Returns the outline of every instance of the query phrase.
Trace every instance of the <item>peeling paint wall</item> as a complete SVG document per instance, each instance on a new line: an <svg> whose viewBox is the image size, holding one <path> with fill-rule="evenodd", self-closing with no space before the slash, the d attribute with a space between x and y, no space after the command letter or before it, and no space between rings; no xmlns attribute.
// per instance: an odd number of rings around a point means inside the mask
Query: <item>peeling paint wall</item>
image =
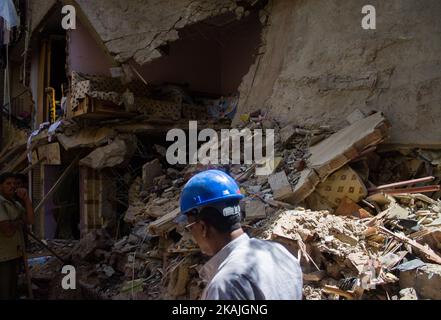
<svg viewBox="0 0 441 320"><path fill-rule="evenodd" d="M361 29L361 10L367 1L357 0L350 1L336 0L274 0L266 7L270 14L267 28L264 33L264 47L260 50L264 53L250 70L241 86L241 97L239 114L261 108L267 108L277 118L299 124L328 124L340 127L346 125L345 118L357 108L366 113L372 110L383 111L392 124L390 143L441 147L441 54L441 2L436 0L417 1L413 0L369 1L377 10L377 29L368 31Z"/></svg>

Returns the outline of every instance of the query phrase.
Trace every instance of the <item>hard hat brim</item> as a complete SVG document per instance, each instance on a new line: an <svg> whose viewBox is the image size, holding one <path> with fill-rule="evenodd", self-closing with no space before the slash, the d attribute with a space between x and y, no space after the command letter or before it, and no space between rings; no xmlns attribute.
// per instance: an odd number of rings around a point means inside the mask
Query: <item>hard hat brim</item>
<svg viewBox="0 0 441 320"><path fill-rule="evenodd" d="M222 202L229 200L233 200L235 199L240 200L244 198L244 195L240 194L234 194L226 196L225 196L213 199L199 203L199 204L187 209L184 213L181 211L179 215L173 221L179 224L185 223L188 221L187 214L191 211L195 209L215 203Z"/></svg>

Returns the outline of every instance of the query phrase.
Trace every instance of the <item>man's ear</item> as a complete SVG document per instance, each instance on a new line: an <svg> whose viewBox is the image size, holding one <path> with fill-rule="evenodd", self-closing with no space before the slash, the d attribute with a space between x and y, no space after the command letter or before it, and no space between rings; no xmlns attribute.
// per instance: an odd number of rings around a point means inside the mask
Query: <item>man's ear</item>
<svg viewBox="0 0 441 320"><path fill-rule="evenodd" d="M201 229L202 236L205 238L208 238L208 229L209 229L207 224L203 221L200 221Z"/></svg>

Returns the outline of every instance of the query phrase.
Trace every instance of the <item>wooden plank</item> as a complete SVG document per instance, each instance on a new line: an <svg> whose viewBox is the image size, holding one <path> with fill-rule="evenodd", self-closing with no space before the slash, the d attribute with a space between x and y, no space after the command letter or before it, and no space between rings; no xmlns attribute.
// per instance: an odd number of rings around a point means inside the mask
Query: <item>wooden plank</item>
<svg viewBox="0 0 441 320"><path fill-rule="evenodd" d="M368 191L371 192L377 191L385 189L392 189L396 187L410 185L418 183L426 182L430 182L436 179L435 178L434 176L429 176L427 177L426 177L415 179L397 182L376 187L372 188L369 188Z"/></svg>
<svg viewBox="0 0 441 320"><path fill-rule="evenodd" d="M355 297L355 293L349 291L345 291L338 288L339 287L329 285L325 285L325 286L322 290L327 293L329 294L333 294L344 297L345 298L349 300L353 300L357 297Z"/></svg>
<svg viewBox="0 0 441 320"><path fill-rule="evenodd" d="M150 224L148 228L155 235L162 235L171 230L176 226L176 223L174 222L175 218L179 215L180 211L179 207L174 210L158 219Z"/></svg>
<svg viewBox="0 0 441 320"><path fill-rule="evenodd" d="M19 165L26 161L27 157L27 151L25 151L22 153L17 157L9 162L4 168L0 170L0 173L8 172L12 172L16 170Z"/></svg>
<svg viewBox="0 0 441 320"><path fill-rule="evenodd" d="M319 270L311 273L303 273L303 280L305 281L316 282L320 281L325 277L327 273L323 270Z"/></svg>
<svg viewBox="0 0 441 320"><path fill-rule="evenodd" d="M401 241L410 245L422 252L427 258L428 259L436 263L441 264L441 257L439 256L431 249L422 245L415 241L403 235L397 234L381 226L378 228L385 233L394 237Z"/></svg>
<svg viewBox="0 0 441 320"><path fill-rule="evenodd" d="M0 159L2 159L3 155L7 153L13 144L14 141L12 140L10 140L6 146L4 146L0 152Z"/></svg>
<svg viewBox="0 0 441 320"><path fill-rule="evenodd" d="M387 189L380 191L383 193L391 195L400 194L406 194L425 193L429 193L441 190L441 186L439 185L432 185L428 186L410 188L395 189L387 190Z"/></svg>
<svg viewBox="0 0 441 320"><path fill-rule="evenodd" d="M24 144L19 145L15 147L14 147L6 152L0 159L0 163L4 163L8 161L8 159L16 153L20 152L21 149L26 150L26 143Z"/></svg>

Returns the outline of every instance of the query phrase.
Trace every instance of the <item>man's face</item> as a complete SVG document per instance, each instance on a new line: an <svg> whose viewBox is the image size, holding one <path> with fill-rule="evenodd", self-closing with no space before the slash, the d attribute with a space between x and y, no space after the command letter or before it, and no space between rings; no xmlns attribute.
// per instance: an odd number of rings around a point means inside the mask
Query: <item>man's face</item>
<svg viewBox="0 0 441 320"><path fill-rule="evenodd" d="M16 187L16 179L14 178L8 178L1 184L0 185L0 192L4 197L8 199L12 199L15 193Z"/></svg>
<svg viewBox="0 0 441 320"><path fill-rule="evenodd" d="M209 227L202 221L198 220L191 216L189 216L188 219L188 223L189 227L188 228L194 240L195 240L199 247L202 253L210 256L213 255L212 251L210 247L207 235L208 233L207 227Z"/></svg>
<svg viewBox="0 0 441 320"><path fill-rule="evenodd" d="M21 179L17 178L15 180L15 187L16 189L23 188L23 181Z"/></svg>

